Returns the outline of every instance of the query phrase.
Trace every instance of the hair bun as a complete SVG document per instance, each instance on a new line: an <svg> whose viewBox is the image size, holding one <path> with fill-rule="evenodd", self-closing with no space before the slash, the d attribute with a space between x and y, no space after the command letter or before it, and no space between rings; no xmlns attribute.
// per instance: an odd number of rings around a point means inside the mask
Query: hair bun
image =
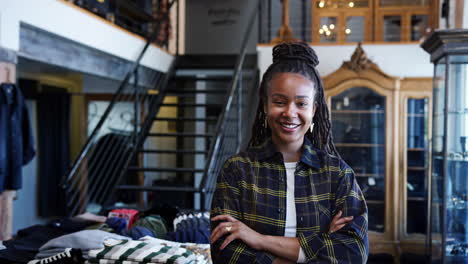
<svg viewBox="0 0 468 264"><path fill-rule="evenodd" d="M286 60L301 60L315 67L319 64L318 58L315 52L307 43L303 42L291 42L287 43L283 43L276 45L273 49L273 63L277 63Z"/></svg>

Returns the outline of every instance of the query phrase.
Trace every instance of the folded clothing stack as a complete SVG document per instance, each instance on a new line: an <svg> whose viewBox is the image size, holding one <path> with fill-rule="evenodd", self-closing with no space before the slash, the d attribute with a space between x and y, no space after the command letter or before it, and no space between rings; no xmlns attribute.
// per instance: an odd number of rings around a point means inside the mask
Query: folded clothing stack
<svg viewBox="0 0 468 264"><path fill-rule="evenodd" d="M104 248L97 250L90 250L87 263L111 264L116 263L126 263L130 264L145 263L151 264L162 263L186 263L201 264L210 263L209 252L209 245L199 245L191 243L183 244L160 239L157 239L147 236L137 240L129 240L109 239L104 242Z"/></svg>

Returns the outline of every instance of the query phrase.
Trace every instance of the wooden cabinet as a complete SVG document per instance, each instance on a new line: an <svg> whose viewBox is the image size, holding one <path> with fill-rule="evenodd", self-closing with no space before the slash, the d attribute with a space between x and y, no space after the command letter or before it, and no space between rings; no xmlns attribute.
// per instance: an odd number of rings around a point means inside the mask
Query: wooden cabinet
<svg viewBox="0 0 468 264"><path fill-rule="evenodd" d="M363 0L347 2L341 1L334 1L312 0L312 14L317 14L312 16L313 27L312 32L312 42L331 43L360 42L367 42L372 40L372 1Z"/></svg>
<svg viewBox="0 0 468 264"><path fill-rule="evenodd" d="M334 43L365 42L405 42L418 41L424 36L428 34L438 23L438 14L439 0L330 0L312 0L312 43L325 43L329 44Z"/></svg>
<svg viewBox="0 0 468 264"><path fill-rule="evenodd" d="M398 258L401 252L409 252L423 255L425 248L425 236L427 201L427 184L429 133L432 96L432 78L401 78L390 76L380 70L378 66L369 60L359 44L350 61L346 61L339 69L324 78L325 93L331 114L334 142L342 158L353 168L360 186L365 195L369 210L369 236L371 253L389 253Z"/></svg>

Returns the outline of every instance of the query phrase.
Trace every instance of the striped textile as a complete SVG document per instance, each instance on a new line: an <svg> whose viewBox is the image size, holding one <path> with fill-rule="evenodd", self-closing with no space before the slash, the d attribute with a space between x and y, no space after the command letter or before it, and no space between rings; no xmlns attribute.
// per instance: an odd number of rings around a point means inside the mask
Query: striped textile
<svg viewBox="0 0 468 264"><path fill-rule="evenodd" d="M146 263L150 264L155 263L169 263L180 264L184 263L199 264L209 263L209 259L203 255L194 253L194 251L187 248L191 246L193 250L197 248L191 244L185 245L181 243L175 244L169 241L158 239L150 239L146 236L140 240L125 240L109 239L105 241L103 249L91 250L89 254L90 257L87 263L95 264L129 264Z"/></svg>
<svg viewBox="0 0 468 264"><path fill-rule="evenodd" d="M356 181L353 170L342 160L313 147L310 141L305 136L302 155L295 172L295 196L297 227L296 235L306 255L308 263L366 263L368 254L368 230L367 207L362 193ZM217 180L217 186L212 200L211 217L222 214L228 214L243 222L251 228L262 234L277 236L284 236L286 212L286 172L282 154L276 150L269 138L265 143L234 156L227 160ZM258 252L239 240L232 241L224 250L218 250L224 238L211 245L213 263L272 263L275 256L267 252ZM336 233L328 233L329 225L333 217L339 210L343 210L343 216L354 216L354 220ZM211 231L219 224L211 221Z"/></svg>

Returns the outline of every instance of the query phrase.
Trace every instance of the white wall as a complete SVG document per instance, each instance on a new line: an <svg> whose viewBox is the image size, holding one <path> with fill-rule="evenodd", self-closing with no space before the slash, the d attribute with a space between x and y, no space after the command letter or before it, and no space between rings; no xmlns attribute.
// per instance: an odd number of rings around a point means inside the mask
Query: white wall
<svg viewBox="0 0 468 264"><path fill-rule="evenodd" d="M239 53L244 35L248 25L251 16L256 7L256 1L248 0L187 0L185 4L186 11L185 32L185 54L235 54ZM258 30L257 19L254 24L249 26L253 27L248 47L248 52L254 53L257 40L257 34Z"/></svg>
<svg viewBox="0 0 468 264"><path fill-rule="evenodd" d="M19 51L20 27L20 22L26 23L82 44L131 61L134 61L145 44L144 40L116 27L61 0L0 0L0 47L7 48L15 51ZM174 57L156 46L151 46L142 60L142 65L159 71L166 72L173 58Z"/></svg>
<svg viewBox="0 0 468 264"><path fill-rule="evenodd" d="M387 74L397 77L433 77L433 66L430 62L430 56L417 44L366 44L362 46L369 59L375 63ZM343 62L349 60L357 45L334 45L332 46L312 46L316 52L320 61L318 68L319 73L323 77L335 71L340 68ZM262 75L272 62L272 46L257 46L259 67Z"/></svg>

